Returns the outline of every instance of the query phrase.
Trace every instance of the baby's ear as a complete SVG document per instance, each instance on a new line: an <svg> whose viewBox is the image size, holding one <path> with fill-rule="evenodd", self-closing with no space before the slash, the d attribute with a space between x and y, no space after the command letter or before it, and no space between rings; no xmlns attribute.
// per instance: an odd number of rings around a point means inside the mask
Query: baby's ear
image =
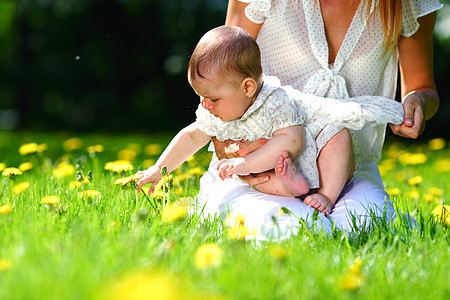
<svg viewBox="0 0 450 300"><path fill-rule="evenodd" d="M252 78L248 77L242 80L242 86L247 97L253 97L257 91L257 82Z"/></svg>

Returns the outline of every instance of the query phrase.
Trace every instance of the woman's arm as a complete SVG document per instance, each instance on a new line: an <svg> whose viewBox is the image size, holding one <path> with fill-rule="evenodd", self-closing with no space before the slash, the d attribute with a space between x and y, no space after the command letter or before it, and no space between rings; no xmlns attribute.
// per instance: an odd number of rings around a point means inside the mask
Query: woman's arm
<svg viewBox="0 0 450 300"><path fill-rule="evenodd" d="M411 138L417 138L424 130L426 120L430 119L437 112L439 105L439 96L436 90L433 73L433 51L432 34L436 19L436 12L434 12L422 17L418 19L420 26L416 33L410 37L401 37L399 41L399 60L401 76L401 92L405 113L404 121L402 125L390 125L393 132L400 136Z"/></svg>
<svg viewBox="0 0 450 300"><path fill-rule="evenodd" d="M254 23L248 19L245 15L245 9L249 3L244 3L237 0L229 0L226 18L225 25L243 27L241 28L245 29L255 40L257 36L262 25Z"/></svg>

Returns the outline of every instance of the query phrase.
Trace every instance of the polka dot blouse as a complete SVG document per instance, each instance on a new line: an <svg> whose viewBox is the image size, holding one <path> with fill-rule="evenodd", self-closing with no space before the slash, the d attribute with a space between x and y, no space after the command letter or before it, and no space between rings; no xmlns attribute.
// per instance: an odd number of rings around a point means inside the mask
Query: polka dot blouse
<svg viewBox="0 0 450 300"><path fill-rule="evenodd" d="M383 39L380 20L375 7L371 7L369 21L365 15L366 9L360 4L335 59L332 65L328 64L328 49L320 7L320 1L308 0L239 0L250 4L246 7L245 14L249 20L262 25L257 40L261 49L263 70L266 75L278 76L283 85L290 85L304 92L331 98L346 98L367 95L395 98L398 67L397 51L384 53ZM418 18L440 9L443 5L437 0L403 0L403 13L401 34L408 37L414 34L419 27ZM361 150L361 162L377 161L381 156L381 150L384 140L385 124L377 127L365 129L356 133Z"/></svg>

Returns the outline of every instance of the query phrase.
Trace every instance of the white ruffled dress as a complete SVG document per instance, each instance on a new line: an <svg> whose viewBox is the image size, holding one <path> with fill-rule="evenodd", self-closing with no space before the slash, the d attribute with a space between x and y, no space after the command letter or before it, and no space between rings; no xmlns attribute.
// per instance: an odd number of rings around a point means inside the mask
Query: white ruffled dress
<svg viewBox="0 0 450 300"><path fill-rule="evenodd" d="M288 86L282 86L278 78L271 76L265 76L263 86L254 103L241 118L226 122L213 115L200 105L196 112L196 122L200 130L206 134L216 138L221 141L230 140L240 141L238 140L254 141L261 138L271 139L275 131L295 125L303 125L304 131L304 148L298 157L293 159L297 168L307 180L311 188L319 188L319 177L317 165L317 157L322 147L338 132L344 128L356 130L388 123L401 124L403 120L403 108L401 104L391 99L372 96L358 97L350 99L329 99L303 93ZM359 148L356 144L353 151L358 154Z"/></svg>

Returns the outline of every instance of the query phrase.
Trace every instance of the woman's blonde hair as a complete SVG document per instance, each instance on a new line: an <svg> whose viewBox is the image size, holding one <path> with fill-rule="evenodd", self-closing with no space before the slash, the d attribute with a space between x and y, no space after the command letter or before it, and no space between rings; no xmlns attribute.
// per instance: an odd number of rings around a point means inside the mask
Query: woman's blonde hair
<svg viewBox="0 0 450 300"><path fill-rule="evenodd" d="M390 48L394 48L400 38L402 23L402 0L378 0L378 5L377 9L380 16L384 40L385 52ZM372 5L376 5L377 0L363 0L366 6L367 18L370 19L370 10Z"/></svg>
<svg viewBox="0 0 450 300"><path fill-rule="evenodd" d="M197 80L218 76L227 81L241 80L248 77L255 79L258 82L262 75L261 56L259 47L253 37L248 34L244 29L236 26L220 26L209 31L200 39L191 56L188 68L188 79L191 83Z"/></svg>

